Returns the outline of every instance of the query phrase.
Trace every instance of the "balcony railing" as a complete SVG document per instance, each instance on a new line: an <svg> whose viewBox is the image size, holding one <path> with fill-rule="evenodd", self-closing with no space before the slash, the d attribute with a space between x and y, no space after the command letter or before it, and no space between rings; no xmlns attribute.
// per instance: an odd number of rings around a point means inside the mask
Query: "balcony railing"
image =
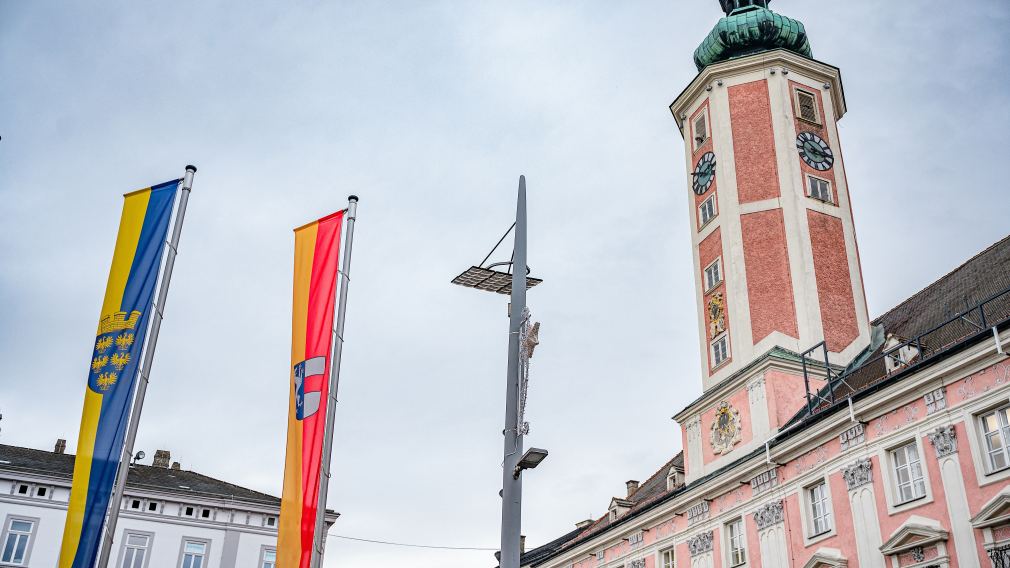
<svg viewBox="0 0 1010 568"><path fill-rule="evenodd" d="M991 332L996 338L998 328L1010 320L1010 287L975 306L950 318L942 323L907 341L890 347L851 369L842 369L829 363L827 346L823 341L801 354L807 394L808 413L814 414L859 391L876 384L898 373L931 361L970 339Z"/></svg>

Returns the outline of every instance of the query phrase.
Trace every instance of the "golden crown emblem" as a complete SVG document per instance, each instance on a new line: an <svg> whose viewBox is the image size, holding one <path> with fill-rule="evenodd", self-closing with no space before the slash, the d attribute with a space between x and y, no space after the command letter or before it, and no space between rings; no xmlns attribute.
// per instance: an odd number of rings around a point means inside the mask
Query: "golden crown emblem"
<svg viewBox="0 0 1010 568"><path fill-rule="evenodd" d="M133 310L127 317L127 313L120 311L101 319L99 326L98 333L100 335L112 332L129 329L135 329L141 315L141 311Z"/></svg>

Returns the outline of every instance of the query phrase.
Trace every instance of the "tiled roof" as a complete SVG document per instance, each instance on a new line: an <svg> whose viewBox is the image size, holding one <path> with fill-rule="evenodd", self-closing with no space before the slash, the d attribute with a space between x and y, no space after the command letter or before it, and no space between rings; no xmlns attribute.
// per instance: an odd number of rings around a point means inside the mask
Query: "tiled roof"
<svg viewBox="0 0 1010 568"><path fill-rule="evenodd" d="M167 491L178 494L190 494L201 497L232 499L238 501L277 507L280 503L280 499L276 497L213 478L192 471L140 465L130 467L126 487L138 490L154 490ZM0 444L0 470L5 470L53 476L70 480L73 474L74 454L58 454L53 452Z"/></svg>
<svg viewBox="0 0 1010 568"><path fill-rule="evenodd" d="M613 523L610 522L609 513L604 515L591 524L583 528L575 530L547 544L522 554L520 565L525 566L535 566L551 557L556 553L576 545L606 530L613 524L617 524L651 507L664 497L680 489L680 486L671 490L667 489L667 476L671 467L675 467L682 472L684 463L683 452L679 452L646 480L632 495L628 496L626 500L633 503L632 507Z"/></svg>

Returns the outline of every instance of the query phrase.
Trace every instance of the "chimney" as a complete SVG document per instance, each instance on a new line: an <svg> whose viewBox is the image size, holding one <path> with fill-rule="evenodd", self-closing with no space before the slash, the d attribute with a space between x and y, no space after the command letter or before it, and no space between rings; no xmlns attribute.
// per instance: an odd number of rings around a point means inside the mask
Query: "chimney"
<svg viewBox="0 0 1010 568"><path fill-rule="evenodd" d="M594 519L587 519L576 523L576 528L580 529L584 529L594 523Z"/></svg>
<svg viewBox="0 0 1010 568"><path fill-rule="evenodd" d="M525 552L525 546L526 536L521 534L520 539L520 554L526 553Z"/></svg>
<svg viewBox="0 0 1010 568"><path fill-rule="evenodd" d="M170 463L171 457L171 453L167 450L162 450L160 449L155 452L152 465L153 467L168 468Z"/></svg>
<svg viewBox="0 0 1010 568"><path fill-rule="evenodd" d="M64 454L66 447L66 439L58 439L55 444L54 453L57 454Z"/></svg>
<svg viewBox="0 0 1010 568"><path fill-rule="evenodd" d="M172 462L171 469L177 471L181 469L180 463L178 462Z"/></svg>
<svg viewBox="0 0 1010 568"><path fill-rule="evenodd" d="M633 494L638 490L639 486L639 481L635 480L629 480L626 482L627 490L627 498L630 499Z"/></svg>

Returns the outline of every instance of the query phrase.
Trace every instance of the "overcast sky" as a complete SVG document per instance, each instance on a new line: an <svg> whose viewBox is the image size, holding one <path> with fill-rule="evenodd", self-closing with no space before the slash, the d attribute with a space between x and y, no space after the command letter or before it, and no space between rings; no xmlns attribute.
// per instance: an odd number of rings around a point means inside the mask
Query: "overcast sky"
<svg viewBox="0 0 1010 568"><path fill-rule="evenodd" d="M61 436L75 449L91 346L125 192L181 176L187 162L199 166L136 448L168 449L184 468L279 495L288 397L293 227L345 206L347 193L360 194L330 497L340 535L410 543L497 548L500 517L500 472L507 329L504 297L450 286L452 276L481 260L511 222L518 175L528 176L531 268L546 281L528 295L535 318L543 322L531 376L528 444L550 449L548 461L525 477L524 533L533 547L566 532L579 520L599 516L628 479L644 480L680 448L680 432L670 417L701 393L682 139L666 107L695 75L691 53L721 14L715 0L439 2L65 2L0 0L0 443L50 449ZM1006 180L1010 41L1010 6L1003 0L884 2L877 0L777 0L771 7L805 22L817 58L842 68L849 112L840 124L871 315L883 312L1010 231ZM492 552L425 551L331 539L326 566L493 567Z"/></svg>

